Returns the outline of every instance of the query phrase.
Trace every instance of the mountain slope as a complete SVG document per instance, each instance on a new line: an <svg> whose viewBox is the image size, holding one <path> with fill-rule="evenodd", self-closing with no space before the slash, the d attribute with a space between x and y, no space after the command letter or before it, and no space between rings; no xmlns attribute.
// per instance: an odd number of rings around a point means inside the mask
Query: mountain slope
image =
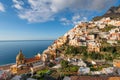
<svg viewBox="0 0 120 80"><path fill-rule="evenodd" d="M45 50L42 55L44 60L46 60L55 59L55 58L60 56L64 58L70 57L72 56L76 56L80 58L87 59L100 59L111 60L120 58L120 52L119 48L120 42L120 21L117 16L117 18L110 18L117 14L120 15L120 7L112 7L106 14L101 17L101 19L96 21L82 22L77 25L72 29L66 33L61 37L54 41L54 43Z"/></svg>
<svg viewBox="0 0 120 80"><path fill-rule="evenodd" d="M112 7L102 16L98 16L92 19L94 20L94 21L102 19L104 17L110 17L112 19L116 19L120 20L120 6L116 6L118 7Z"/></svg>

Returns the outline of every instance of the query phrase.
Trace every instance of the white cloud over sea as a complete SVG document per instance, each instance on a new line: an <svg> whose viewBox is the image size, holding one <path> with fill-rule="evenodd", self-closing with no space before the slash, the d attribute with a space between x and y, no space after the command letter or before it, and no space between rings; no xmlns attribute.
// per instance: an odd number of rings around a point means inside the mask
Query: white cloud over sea
<svg viewBox="0 0 120 80"><path fill-rule="evenodd" d="M5 7L4 6L0 1L0 12L5 12Z"/></svg>
<svg viewBox="0 0 120 80"><path fill-rule="evenodd" d="M109 7L115 3L117 1L115 0L13 0L13 6L17 11L17 16L18 14L19 18L24 19L31 23L40 22L45 22L54 20L58 19L60 21L64 24L70 24L72 21L72 24L76 24L78 21L83 20L87 20L86 13L84 13L86 10L89 14L89 12L95 11L99 12ZM71 13L70 19L67 19L69 18L65 16L66 15L69 13ZM61 14L64 14L64 17L63 15ZM82 12L83 10L84 12Z"/></svg>

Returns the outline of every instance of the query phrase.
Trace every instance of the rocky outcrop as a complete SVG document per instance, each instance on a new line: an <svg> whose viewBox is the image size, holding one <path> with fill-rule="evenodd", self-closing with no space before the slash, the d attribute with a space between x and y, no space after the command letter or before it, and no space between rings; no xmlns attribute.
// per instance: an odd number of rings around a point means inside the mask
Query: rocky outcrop
<svg viewBox="0 0 120 80"><path fill-rule="evenodd" d="M105 15L110 14L120 14L120 6L116 7L112 7L107 11Z"/></svg>
<svg viewBox="0 0 120 80"><path fill-rule="evenodd" d="M95 21L99 20L105 17L110 17L111 19L115 19L120 20L120 6L114 7L116 6L112 7L103 15L102 16L98 16L92 19Z"/></svg>

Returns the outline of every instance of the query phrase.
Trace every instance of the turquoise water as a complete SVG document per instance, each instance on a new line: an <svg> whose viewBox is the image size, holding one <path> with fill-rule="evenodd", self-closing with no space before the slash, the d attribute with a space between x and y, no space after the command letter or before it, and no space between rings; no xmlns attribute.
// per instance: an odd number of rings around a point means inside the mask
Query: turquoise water
<svg viewBox="0 0 120 80"><path fill-rule="evenodd" d="M0 65L8 64L11 63L15 63L16 57L16 56L19 52L20 48L22 50L24 55L29 58L30 57L32 57L38 53L38 52L41 53L50 45L53 43L53 40L31 40L29 41L0 41Z"/></svg>

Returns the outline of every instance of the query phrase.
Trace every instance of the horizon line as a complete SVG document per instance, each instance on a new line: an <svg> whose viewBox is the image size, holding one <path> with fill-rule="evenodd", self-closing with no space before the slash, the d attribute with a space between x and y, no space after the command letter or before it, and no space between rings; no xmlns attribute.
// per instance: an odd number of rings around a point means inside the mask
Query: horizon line
<svg viewBox="0 0 120 80"><path fill-rule="evenodd" d="M0 40L1 41L39 41L42 40L40 41L45 40L57 40L55 39L41 39L39 40Z"/></svg>

